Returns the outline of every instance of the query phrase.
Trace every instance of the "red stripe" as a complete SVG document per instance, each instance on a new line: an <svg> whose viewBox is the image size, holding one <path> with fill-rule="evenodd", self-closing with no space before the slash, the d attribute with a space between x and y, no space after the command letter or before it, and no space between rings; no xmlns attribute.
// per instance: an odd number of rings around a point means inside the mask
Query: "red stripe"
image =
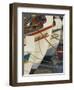
<svg viewBox="0 0 74 90"><path fill-rule="evenodd" d="M39 30L30 34L30 35L34 35L42 32L48 29L53 27L55 25L51 25L41 30Z"/></svg>

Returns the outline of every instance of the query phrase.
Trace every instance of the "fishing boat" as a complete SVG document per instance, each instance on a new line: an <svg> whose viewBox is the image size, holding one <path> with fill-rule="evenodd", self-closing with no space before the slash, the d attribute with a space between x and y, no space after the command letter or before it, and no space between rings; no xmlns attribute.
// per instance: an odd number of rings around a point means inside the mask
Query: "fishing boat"
<svg viewBox="0 0 74 90"><path fill-rule="evenodd" d="M48 49L52 49L52 53L51 51L50 54L53 54L55 50L56 50L60 40L62 29L62 23L63 25L62 21L59 16L54 16L48 15L46 16L42 15L44 16L40 15L33 15L30 19L28 18L30 22L26 22L25 26L25 30L23 31L25 31L24 46L24 70L23 68L24 75L29 74L30 74L30 72L32 68L37 69L42 61Z"/></svg>

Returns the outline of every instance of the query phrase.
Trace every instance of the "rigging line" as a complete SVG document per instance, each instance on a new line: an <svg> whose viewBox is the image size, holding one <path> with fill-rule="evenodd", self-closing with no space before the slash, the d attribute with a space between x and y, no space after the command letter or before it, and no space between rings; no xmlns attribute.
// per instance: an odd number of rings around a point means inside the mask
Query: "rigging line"
<svg viewBox="0 0 74 90"><path fill-rule="evenodd" d="M36 58L37 59L43 60L42 59L34 55L30 52L27 52Z"/></svg>
<svg viewBox="0 0 74 90"><path fill-rule="evenodd" d="M37 59L43 60L42 59L32 54L31 55L33 56Z"/></svg>
<svg viewBox="0 0 74 90"><path fill-rule="evenodd" d="M51 48L57 49L45 38L44 39L53 47ZM43 36L44 36L41 32L40 34Z"/></svg>
<svg viewBox="0 0 74 90"><path fill-rule="evenodd" d="M41 58L37 57L38 56L31 54L29 51L28 53L30 54L37 59L43 60ZM34 63L33 62L33 61L27 61L30 62ZM44 56L43 55L43 57L44 57ZM26 63L27 63L27 62L26 62Z"/></svg>
<svg viewBox="0 0 74 90"><path fill-rule="evenodd" d="M42 56L44 57L42 53L40 45L40 41L38 41L39 45L39 48Z"/></svg>
<svg viewBox="0 0 74 90"><path fill-rule="evenodd" d="M42 59L34 55L29 52L27 53L29 53L34 57L37 59L43 60ZM34 62L32 61L27 61L30 62ZM49 61L45 61L43 62L47 62Z"/></svg>
<svg viewBox="0 0 74 90"><path fill-rule="evenodd" d="M45 38L46 41L55 49L56 49L49 41ZM38 59L41 59L39 58L38 57L34 55L29 52L27 53L29 53L33 56ZM40 47L40 43L39 45L40 51L43 57L43 55ZM40 34L43 36L44 36L41 32Z"/></svg>
<svg viewBox="0 0 74 90"><path fill-rule="evenodd" d="M61 40L56 37L52 35L51 36L51 37L56 39L57 40Z"/></svg>
<svg viewBox="0 0 74 90"><path fill-rule="evenodd" d="M49 41L45 38L46 41L55 49L56 49ZM29 53L36 58L39 59L41 58L38 58L38 57L34 55L29 52L27 53ZM42 33L40 34L43 36L44 36ZM43 55L42 54L42 56L43 56ZM41 59L41 60L42 60L43 59Z"/></svg>
<svg viewBox="0 0 74 90"><path fill-rule="evenodd" d="M44 39L55 49L56 49L45 37ZM34 55L29 52L31 55L35 57L35 58L39 59L41 58L38 58L38 57ZM40 51L43 57L43 55L40 47L40 43L39 45ZM41 32L40 34L44 37L44 36ZM55 38L55 37L54 36L54 38ZM41 59L41 60L42 60L43 59Z"/></svg>

